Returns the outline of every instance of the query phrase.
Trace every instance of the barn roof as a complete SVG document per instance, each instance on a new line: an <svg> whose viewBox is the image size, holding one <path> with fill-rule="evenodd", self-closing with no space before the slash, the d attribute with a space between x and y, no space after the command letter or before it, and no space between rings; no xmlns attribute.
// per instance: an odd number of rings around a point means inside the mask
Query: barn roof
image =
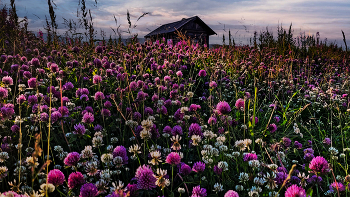
<svg viewBox="0 0 350 197"><path fill-rule="evenodd" d="M186 24L192 21L196 21L195 20L200 24L208 31L208 35L211 35L216 34L212 29L201 20L198 16L193 16L195 17L187 18L188 19L184 18L182 20L171 23L165 24L161 26L149 33L150 34L145 35L145 37L151 37L149 36L164 34L174 32L177 30L178 30Z"/></svg>

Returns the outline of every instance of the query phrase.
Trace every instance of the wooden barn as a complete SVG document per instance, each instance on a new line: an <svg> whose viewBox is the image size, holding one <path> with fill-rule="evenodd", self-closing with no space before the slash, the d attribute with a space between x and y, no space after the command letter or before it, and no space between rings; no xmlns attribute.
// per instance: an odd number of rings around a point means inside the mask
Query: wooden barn
<svg viewBox="0 0 350 197"><path fill-rule="evenodd" d="M187 36L185 37L191 38L192 42L197 43L202 45L205 44L209 47L209 36L212 35L216 34L212 29L201 20L198 16L193 16L195 17L187 18L183 18L182 20L171 23L165 24L159 27L145 36L146 39L150 39L153 41L162 39L163 37L168 41L172 40L174 44L175 42L176 44L179 40L180 41L176 33L178 31L185 35Z"/></svg>

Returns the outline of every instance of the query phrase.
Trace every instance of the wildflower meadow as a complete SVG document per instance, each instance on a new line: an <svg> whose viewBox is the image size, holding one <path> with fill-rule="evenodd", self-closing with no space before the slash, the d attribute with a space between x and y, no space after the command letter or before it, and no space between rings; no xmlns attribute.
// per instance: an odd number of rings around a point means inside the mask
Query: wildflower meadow
<svg viewBox="0 0 350 197"><path fill-rule="evenodd" d="M311 37L304 37L300 45L284 31L274 39L265 39L266 33L255 39L252 45L223 45L213 48L192 43L188 38L176 43L162 39L140 43L135 38L125 44L114 40L86 41L77 37L50 37L44 40L42 32L35 34L26 30L26 22L18 24L12 11L5 8L1 10L0 59L0 145L0 197L16 196L105 197L137 197L146 196L173 197L177 196L210 197L267 196L271 197L350 196L350 180L348 158L350 151L349 61L350 53L336 46Z"/></svg>

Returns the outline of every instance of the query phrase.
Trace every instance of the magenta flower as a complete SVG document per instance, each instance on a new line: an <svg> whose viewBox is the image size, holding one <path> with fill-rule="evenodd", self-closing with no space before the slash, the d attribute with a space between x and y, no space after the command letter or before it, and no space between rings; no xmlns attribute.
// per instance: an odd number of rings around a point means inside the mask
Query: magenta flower
<svg viewBox="0 0 350 197"><path fill-rule="evenodd" d="M56 169L53 169L55 170L51 170L48 174L47 176L48 182L49 183L50 183L56 186L61 185L63 184L65 180L65 176L64 175L60 170Z"/></svg>
<svg viewBox="0 0 350 197"><path fill-rule="evenodd" d="M217 121L216 117L213 116L208 119L208 124L210 125L214 125L218 122Z"/></svg>
<svg viewBox="0 0 350 197"><path fill-rule="evenodd" d="M69 153L64 160L65 165L70 166L76 166L80 158L80 154L76 152L71 152L73 153Z"/></svg>
<svg viewBox="0 0 350 197"><path fill-rule="evenodd" d="M127 151L125 147L123 146L118 146L113 150L113 154L112 152L114 158L118 156L120 156L123 160L123 164L128 164L128 160Z"/></svg>
<svg viewBox="0 0 350 197"><path fill-rule="evenodd" d="M318 157L313 158L310 163L309 166L309 167L313 172L318 173L324 174L325 173L329 171L329 168L328 163L326 159L320 156L316 156Z"/></svg>
<svg viewBox="0 0 350 197"><path fill-rule="evenodd" d="M22 94L18 96L17 99L17 104L22 104L25 100L26 102L26 96L23 94Z"/></svg>
<svg viewBox="0 0 350 197"><path fill-rule="evenodd" d="M285 197L306 197L305 189L304 189L301 187L299 187L295 184L293 185L288 188L287 189L285 193Z"/></svg>
<svg viewBox="0 0 350 197"><path fill-rule="evenodd" d="M93 122L94 120L94 115L92 113L88 112L84 114L83 117L82 122L89 124Z"/></svg>
<svg viewBox="0 0 350 197"><path fill-rule="evenodd" d="M181 158L178 153L174 152L172 152L167 156L166 160L166 164L167 163L171 165L176 165L180 164L181 160Z"/></svg>
<svg viewBox="0 0 350 197"><path fill-rule="evenodd" d="M196 123L192 123L189 128L189 136L196 135L203 136L200 125Z"/></svg>
<svg viewBox="0 0 350 197"><path fill-rule="evenodd" d="M79 197L94 197L98 195L98 190L96 186L94 185L96 184L91 183L87 183L83 185L80 190L80 194Z"/></svg>
<svg viewBox="0 0 350 197"><path fill-rule="evenodd" d="M221 115L228 114L230 111L231 113L231 109L229 105L226 101L222 101L218 103L216 107L216 111Z"/></svg>
<svg viewBox="0 0 350 197"><path fill-rule="evenodd" d="M2 82L7 85L13 85L13 81L12 77L8 76L6 76L2 78Z"/></svg>
<svg viewBox="0 0 350 197"><path fill-rule="evenodd" d="M0 99L4 99L8 97L8 90L6 88L0 87Z"/></svg>
<svg viewBox="0 0 350 197"><path fill-rule="evenodd" d="M105 97L103 93L99 91L100 92L96 92L95 94L95 98L94 96L95 101L97 101L105 99Z"/></svg>
<svg viewBox="0 0 350 197"><path fill-rule="evenodd" d="M62 114L58 111L54 111L56 112L52 112L51 117L52 123L54 123L58 121L58 119L62 117Z"/></svg>
<svg viewBox="0 0 350 197"><path fill-rule="evenodd" d="M28 84L29 88L35 88L37 85L36 78L31 78L28 80Z"/></svg>
<svg viewBox="0 0 350 197"><path fill-rule="evenodd" d="M184 163L182 163L180 169L180 173L185 176L190 174L192 170L190 166Z"/></svg>
<svg viewBox="0 0 350 197"><path fill-rule="evenodd" d="M173 127L171 131L171 134L174 136L179 135L183 135L183 131L181 126L177 125Z"/></svg>
<svg viewBox="0 0 350 197"><path fill-rule="evenodd" d="M236 191L230 190L226 192L224 196L225 197L239 197L238 193Z"/></svg>
<svg viewBox="0 0 350 197"><path fill-rule="evenodd" d="M198 76L203 77L205 77L207 74L205 70L200 70L198 74Z"/></svg>
<svg viewBox="0 0 350 197"><path fill-rule="evenodd" d="M153 190L151 189L156 188L156 184L154 183L158 180L154 177L154 174L152 170L149 166L145 165L141 166L139 166L139 167L136 171L135 177L139 180L137 180L137 185L138 189Z"/></svg>
<svg viewBox="0 0 350 197"><path fill-rule="evenodd" d="M331 142L330 138L325 138L323 141L323 143L329 146L331 143Z"/></svg>
<svg viewBox="0 0 350 197"><path fill-rule="evenodd" d="M97 84L101 82L102 82L102 77L98 75L94 75L93 78L93 84Z"/></svg>
<svg viewBox="0 0 350 197"><path fill-rule="evenodd" d="M81 185L85 183L84 177L81 172L74 172L70 174L68 180L68 187L71 189L75 188L77 186Z"/></svg>
<svg viewBox="0 0 350 197"><path fill-rule="evenodd" d="M193 165L193 166L192 170L198 173L200 173L204 171L205 169L205 163L204 163L200 161L199 161L197 162Z"/></svg>
<svg viewBox="0 0 350 197"><path fill-rule="evenodd" d="M269 125L268 128L270 132L270 133L274 133L277 129L277 126L273 123Z"/></svg>
<svg viewBox="0 0 350 197"><path fill-rule="evenodd" d="M257 160L258 158L256 154L254 153L248 153L244 155L243 158L243 159L245 162L253 160Z"/></svg>
<svg viewBox="0 0 350 197"><path fill-rule="evenodd" d="M191 197L206 197L207 195L206 189L204 188L200 188L200 185L199 185L195 187L194 186Z"/></svg>
<svg viewBox="0 0 350 197"><path fill-rule="evenodd" d="M85 128L85 126L84 125L79 123L80 124L75 125L74 128L75 130L72 132L75 134L84 135L86 131Z"/></svg>
<svg viewBox="0 0 350 197"><path fill-rule="evenodd" d="M340 182L333 182L329 187L329 188L331 191L335 191L339 190L337 191L341 192L345 191L345 186Z"/></svg>
<svg viewBox="0 0 350 197"><path fill-rule="evenodd" d="M244 104L245 106L244 100L240 98L240 99L237 100L235 104L235 107L239 110L245 109L244 108Z"/></svg>
<svg viewBox="0 0 350 197"><path fill-rule="evenodd" d="M217 87L217 83L214 81L212 81L209 83L209 87L216 88Z"/></svg>

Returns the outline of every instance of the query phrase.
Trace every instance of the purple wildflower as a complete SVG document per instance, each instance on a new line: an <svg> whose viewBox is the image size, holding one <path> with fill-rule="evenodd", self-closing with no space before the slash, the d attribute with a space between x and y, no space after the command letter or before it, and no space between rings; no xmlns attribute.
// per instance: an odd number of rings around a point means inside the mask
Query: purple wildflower
<svg viewBox="0 0 350 197"><path fill-rule="evenodd" d="M323 141L323 143L329 146L330 144L331 146L331 142L330 138L325 138Z"/></svg>
<svg viewBox="0 0 350 197"><path fill-rule="evenodd" d="M257 160L258 158L256 154L254 153L246 153L243 157L243 159L245 162L253 160Z"/></svg>
<svg viewBox="0 0 350 197"><path fill-rule="evenodd" d="M70 166L76 166L80 158L80 154L76 152L72 152L68 154L64 160L65 165Z"/></svg>
<svg viewBox="0 0 350 197"><path fill-rule="evenodd" d="M105 99L105 97L103 93L99 91L95 93L95 98L94 96L95 101L97 101Z"/></svg>
<svg viewBox="0 0 350 197"><path fill-rule="evenodd" d="M82 122L89 124L93 122L94 120L94 115L92 113L88 112L84 114L83 117Z"/></svg>
<svg viewBox="0 0 350 197"><path fill-rule="evenodd" d="M231 109L229 105L226 101L222 101L218 103L216 107L216 111L221 115L228 114L230 111L231 113Z"/></svg>
<svg viewBox="0 0 350 197"><path fill-rule="evenodd" d="M196 135L203 136L200 125L196 123L192 123L189 128L189 136Z"/></svg>
<svg viewBox="0 0 350 197"><path fill-rule="evenodd" d="M177 126L174 126L171 132L172 135L174 136L179 135L183 135L183 131L180 125L175 125Z"/></svg>
<svg viewBox="0 0 350 197"><path fill-rule="evenodd" d="M53 169L55 170L51 170L48 174L47 176L48 182L49 183L50 183L56 186L61 185L63 184L65 180L65 176L64 175L60 170L56 169Z"/></svg>
<svg viewBox="0 0 350 197"><path fill-rule="evenodd" d="M239 110L245 109L244 108L244 103L245 105L243 98L242 100L241 98L237 100L235 104L235 107Z"/></svg>
<svg viewBox="0 0 350 197"><path fill-rule="evenodd" d="M239 195L236 191L230 190L226 192L224 196L225 197L239 197Z"/></svg>
<svg viewBox="0 0 350 197"><path fill-rule="evenodd" d="M180 173L185 176L190 174L192 170L190 166L184 163L182 163L180 167Z"/></svg>
<svg viewBox="0 0 350 197"><path fill-rule="evenodd" d="M207 74L205 70L200 70L198 74L198 76L203 77L205 77Z"/></svg>
<svg viewBox="0 0 350 197"><path fill-rule="evenodd" d="M217 83L215 81L211 81L209 84L209 87L214 88L218 87L217 86Z"/></svg>
<svg viewBox="0 0 350 197"><path fill-rule="evenodd" d="M206 189L204 188L200 188L200 185L199 185L195 187L194 186L191 197L206 197L207 195Z"/></svg>
<svg viewBox="0 0 350 197"><path fill-rule="evenodd" d="M306 197L306 195L305 190L301 187L299 187L295 184L293 185L288 188L287 189L285 193L285 197Z"/></svg>
<svg viewBox="0 0 350 197"><path fill-rule="evenodd" d="M96 184L91 183L87 183L83 185L80 189L80 193L79 197L94 197L98 195L98 190L96 186L94 185Z"/></svg>
<svg viewBox="0 0 350 197"><path fill-rule="evenodd" d="M198 173L200 173L204 171L205 169L205 163L204 163L200 161L197 162L193 165L192 170Z"/></svg>
<svg viewBox="0 0 350 197"><path fill-rule="evenodd" d="M37 85L36 78L31 78L28 80L28 84L29 88L35 88Z"/></svg>
<svg viewBox="0 0 350 197"><path fill-rule="evenodd" d="M139 166L139 167L136 171L135 177L139 180L137 180L137 185L138 189L153 190L151 189L156 188L155 182L158 180L154 177L154 174L152 170L149 166L145 165L141 166Z"/></svg>
<svg viewBox="0 0 350 197"><path fill-rule="evenodd" d="M4 99L8 97L8 90L6 88L0 87L0 99Z"/></svg>
<svg viewBox="0 0 350 197"><path fill-rule="evenodd" d="M277 129L277 126L273 123L269 125L268 128L270 132L270 133L274 133Z"/></svg>
<svg viewBox="0 0 350 197"><path fill-rule="evenodd" d="M318 157L313 158L310 163L309 166L309 167L313 172L318 173L324 174L324 173L328 172L329 168L328 163L326 159L320 156L316 156Z"/></svg>
<svg viewBox="0 0 350 197"><path fill-rule="evenodd" d="M6 85L13 85L13 81L12 77L8 76L6 76L2 78L2 82Z"/></svg>
<svg viewBox="0 0 350 197"><path fill-rule="evenodd" d="M68 187L71 189L75 188L77 186L81 185L85 183L84 177L81 172L74 172L70 174L68 178Z"/></svg>
<svg viewBox="0 0 350 197"><path fill-rule="evenodd" d="M93 78L93 84L98 84L102 82L102 77L98 75L94 75Z"/></svg>
<svg viewBox="0 0 350 197"><path fill-rule="evenodd" d="M341 182L337 181L338 182L333 182L329 187L329 188L331 191L335 191L339 190L337 191L341 192L345 191L345 187Z"/></svg>
<svg viewBox="0 0 350 197"><path fill-rule="evenodd" d="M74 125L74 129L73 133L75 134L84 135L85 133L85 126L84 125L79 123L80 124Z"/></svg>
<svg viewBox="0 0 350 197"><path fill-rule="evenodd" d="M128 158L126 148L123 146L118 146L113 150L113 154L112 152L114 158L118 156L120 156L123 160L123 164L128 164Z"/></svg>
<svg viewBox="0 0 350 197"><path fill-rule="evenodd" d="M175 152L171 152L166 158L166 163L170 164L171 165L177 165L181 162L181 158L179 154Z"/></svg>
<svg viewBox="0 0 350 197"><path fill-rule="evenodd" d="M54 122L58 121L58 119L62 117L61 113L58 111L54 111L56 112L52 112L51 117L52 123L56 123Z"/></svg>

